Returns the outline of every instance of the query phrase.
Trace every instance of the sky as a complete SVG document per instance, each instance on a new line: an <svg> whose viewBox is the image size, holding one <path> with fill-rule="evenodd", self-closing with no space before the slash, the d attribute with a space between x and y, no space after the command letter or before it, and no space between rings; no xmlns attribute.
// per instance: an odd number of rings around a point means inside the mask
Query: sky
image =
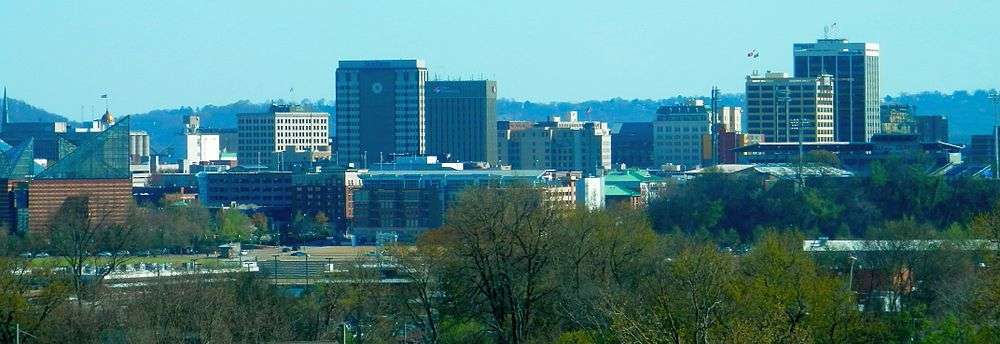
<svg viewBox="0 0 1000 344"><path fill-rule="evenodd" d="M58 1L0 0L0 85L7 85L10 96L77 120L82 110L105 107L100 94L111 94L111 112L126 114L183 106L221 105L244 99L333 99L333 74L339 59L425 59L431 78L450 79L488 78L497 80L500 97L538 102L622 98L660 99L680 95L706 95L715 84L725 92L742 92L745 76L753 69L791 72L792 44L821 38L824 26L837 23L840 38L879 43L881 47L881 82L883 95L922 91L994 88L1000 85L1000 40L994 16L1000 12L1000 2L994 1L763 1L588 1L371 1ZM745 57L749 49L757 49L760 57L754 62Z"/></svg>

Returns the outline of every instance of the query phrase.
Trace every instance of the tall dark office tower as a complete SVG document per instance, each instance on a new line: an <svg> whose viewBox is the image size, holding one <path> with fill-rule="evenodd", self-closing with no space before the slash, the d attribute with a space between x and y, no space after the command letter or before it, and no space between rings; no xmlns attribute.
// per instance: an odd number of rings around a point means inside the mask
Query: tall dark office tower
<svg viewBox="0 0 1000 344"><path fill-rule="evenodd" d="M430 81L426 83L426 124L427 154L450 158L456 161L483 161L493 163L497 162L496 122L497 118L496 109L497 94L496 89L496 81L488 80L477 81Z"/></svg>
<svg viewBox="0 0 1000 344"><path fill-rule="evenodd" d="M374 163L393 154L425 154L425 113L424 100L427 71L423 60L372 60L368 61L340 61L336 74L336 123L337 161L341 163Z"/></svg>
<svg viewBox="0 0 1000 344"><path fill-rule="evenodd" d="M881 128L880 119L879 64L879 45L875 43L850 43L845 39L820 39L815 43L798 43L793 45L794 77L814 77L824 74L833 75L835 87L835 142L865 142L870 141L871 136L880 132Z"/></svg>

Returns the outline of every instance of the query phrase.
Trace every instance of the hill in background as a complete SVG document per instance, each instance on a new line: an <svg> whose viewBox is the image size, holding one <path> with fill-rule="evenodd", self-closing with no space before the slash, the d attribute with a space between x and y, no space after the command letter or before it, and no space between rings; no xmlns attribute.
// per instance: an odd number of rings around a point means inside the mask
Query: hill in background
<svg viewBox="0 0 1000 344"><path fill-rule="evenodd" d="M656 108L664 105L683 104L688 97L676 96L668 99L636 99L628 100L619 98L578 102L535 102L506 99L498 99L498 118L504 120L522 120L541 121L552 115L558 115L567 111L578 111L581 120L593 120L613 123L649 121L654 120ZM918 115L943 115L948 117L952 142L967 145L972 134L990 134L995 111L985 90L971 91L957 91L950 94L938 92L905 93L897 96L886 96L883 102L915 105ZM144 130L150 134L154 152L166 152L179 149L183 144L183 116L195 113L201 116L202 128L235 128L237 113L265 111L270 103L243 100L231 104L219 106L209 105L198 108L182 107L171 109L162 109L134 115L132 122L133 130ZM66 117L52 113L15 99L10 99L11 121L27 122L65 121ZM314 111L335 113L335 107L332 101L322 99L317 101L303 100L296 103ZM743 106L743 94L723 94L720 99L721 106ZM705 97L698 97L708 103L709 99ZM279 103L288 103L280 99ZM334 129L331 125L331 136Z"/></svg>

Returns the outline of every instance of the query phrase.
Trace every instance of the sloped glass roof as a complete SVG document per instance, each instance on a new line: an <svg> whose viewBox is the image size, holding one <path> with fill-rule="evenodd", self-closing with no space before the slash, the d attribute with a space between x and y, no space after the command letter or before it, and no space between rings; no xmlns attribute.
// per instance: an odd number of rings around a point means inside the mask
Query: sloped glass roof
<svg viewBox="0 0 1000 344"><path fill-rule="evenodd" d="M36 179L127 179L131 177L129 166L129 117L125 117L116 124L92 138L83 142L66 156L53 164L37 176Z"/></svg>
<svg viewBox="0 0 1000 344"><path fill-rule="evenodd" d="M33 138L29 138L17 146L10 149L3 153L3 158L0 162L0 178L11 179L25 179L34 174L34 163L33 156L34 142Z"/></svg>

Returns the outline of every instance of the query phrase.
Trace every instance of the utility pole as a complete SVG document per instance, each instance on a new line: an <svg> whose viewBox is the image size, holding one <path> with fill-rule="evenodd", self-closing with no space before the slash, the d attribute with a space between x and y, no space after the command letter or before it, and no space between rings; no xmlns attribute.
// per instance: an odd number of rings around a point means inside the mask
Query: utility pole
<svg viewBox="0 0 1000 344"><path fill-rule="evenodd" d="M713 86L711 90L711 113L712 115L710 129L711 127L711 146L709 150L711 155L711 165L715 166L719 163L718 158L719 132L721 128L719 113L719 95L720 91L718 87Z"/></svg>
<svg viewBox="0 0 1000 344"><path fill-rule="evenodd" d="M998 111L1000 103L1000 93L996 90L992 90L989 95L988 98L992 101L994 109L994 115L993 117L994 121L993 125L994 145L994 164L991 172L993 173L994 180L1000 179L1000 175L997 170L1000 170L1000 129L998 121L998 116L1000 116L1000 111Z"/></svg>

